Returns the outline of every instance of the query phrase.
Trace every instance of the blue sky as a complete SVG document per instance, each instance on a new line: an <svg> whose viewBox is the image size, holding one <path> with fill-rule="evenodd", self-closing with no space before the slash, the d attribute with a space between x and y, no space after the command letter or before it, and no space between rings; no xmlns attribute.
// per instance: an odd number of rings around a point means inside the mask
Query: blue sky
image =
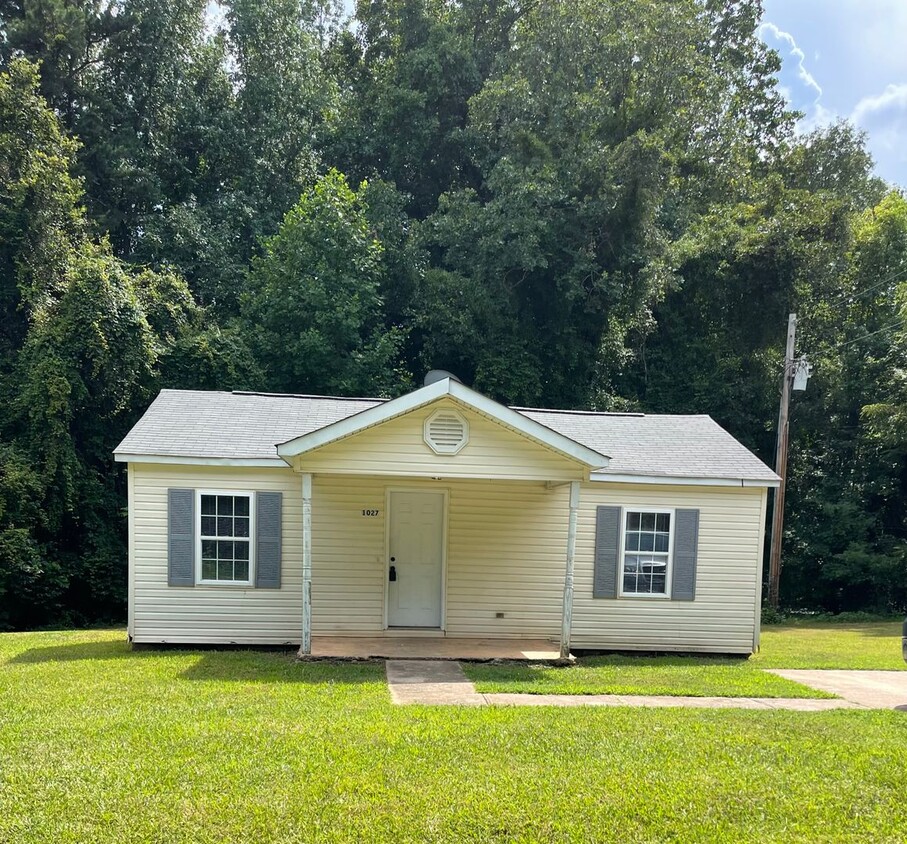
<svg viewBox="0 0 907 844"><path fill-rule="evenodd" d="M880 176L903 187L907 187L907 0L764 0L765 12L760 32L764 40L781 54L785 63L779 82L791 105L806 114L799 128L806 131L841 118L847 118L864 130Z"/></svg>

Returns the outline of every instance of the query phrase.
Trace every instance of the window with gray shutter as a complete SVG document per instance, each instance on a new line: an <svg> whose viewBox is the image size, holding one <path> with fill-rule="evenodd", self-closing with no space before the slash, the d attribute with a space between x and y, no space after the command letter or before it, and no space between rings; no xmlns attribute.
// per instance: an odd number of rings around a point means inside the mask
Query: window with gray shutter
<svg viewBox="0 0 907 844"><path fill-rule="evenodd" d="M282 496L281 492L257 492L256 497L256 571L255 585L259 588L279 589L281 585L281 570Z"/></svg>
<svg viewBox="0 0 907 844"><path fill-rule="evenodd" d="M599 506L596 510L596 526L593 583L593 598L617 598L618 571L620 552L621 515L622 511L620 507Z"/></svg>
<svg viewBox="0 0 907 844"><path fill-rule="evenodd" d="M207 584L230 583L250 583L252 506L253 496L247 493L202 493L198 495L200 510L201 583Z"/></svg>
<svg viewBox="0 0 907 844"><path fill-rule="evenodd" d="M677 509L675 513L673 567L671 599L681 601L693 601L695 596L698 544L699 509Z"/></svg>
<svg viewBox="0 0 907 844"><path fill-rule="evenodd" d="M195 586L195 491L191 489L168 489L168 586Z"/></svg>

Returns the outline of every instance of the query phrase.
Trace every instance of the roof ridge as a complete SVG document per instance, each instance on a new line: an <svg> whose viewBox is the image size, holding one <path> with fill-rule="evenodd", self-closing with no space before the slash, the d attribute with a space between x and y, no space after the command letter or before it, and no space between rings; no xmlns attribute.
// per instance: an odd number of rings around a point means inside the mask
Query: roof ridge
<svg viewBox="0 0 907 844"><path fill-rule="evenodd" d="M563 414L587 416L618 417L643 418L670 419L707 419L714 421L709 414L688 414L631 412L580 410L572 410L552 408L539 408L514 406L510 408L522 412L530 412Z"/></svg>
<svg viewBox="0 0 907 844"><path fill-rule="evenodd" d="M331 396L326 395L310 394L284 393L279 393L256 391L231 390L228 394L233 395L266 397L289 398L318 399L340 401L368 401L384 403L390 400L385 398L369 397ZM203 392L212 392L210 391L200 391Z"/></svg>

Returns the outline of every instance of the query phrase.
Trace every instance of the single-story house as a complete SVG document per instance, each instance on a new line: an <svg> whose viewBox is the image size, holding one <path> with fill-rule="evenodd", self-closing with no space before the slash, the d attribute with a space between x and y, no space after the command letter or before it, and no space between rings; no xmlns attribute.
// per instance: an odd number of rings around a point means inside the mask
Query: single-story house
<svg viewBox="0 0 907 844"><path fill-rule="evenodd" d="M114 452L128 469L128 635L134 643L298 644L309 653L312 636L384 637L409 632L428 636L544 639L577 649L751 653L758 645L767 490L778 485L778 476L708 416L564 411L503 406L444 374L425 386L392 400L237 392L163 390Z"/></svg>

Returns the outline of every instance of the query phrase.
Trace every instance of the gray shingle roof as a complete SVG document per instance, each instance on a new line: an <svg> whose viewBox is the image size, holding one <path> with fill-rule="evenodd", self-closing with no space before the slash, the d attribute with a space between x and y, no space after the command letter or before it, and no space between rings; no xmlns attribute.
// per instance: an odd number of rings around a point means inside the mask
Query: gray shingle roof
<svg viewBox="0 0 907 844"><path fill-rule="evenodd" d="M656 415L553 411L515 408L530 418L611 457L609 465L595 474L620 474L771 481L777 480L775 473L744 446L707 415Z"/></svg>
<svg viewBox="0 0 907 844"><path fill-rule="evenodd" d="M383 402L379 399L363 399L198 391L163 390L114 452L119 455L258 460L272 460L276 465L282 463L276 452L276 445L353 415ZM772 482L777 478L770 469L708 416L618 414L513 408L525 416L581 444L611 457L609 466L597 474L657 476L684 478L708 478Z"/></svg>

